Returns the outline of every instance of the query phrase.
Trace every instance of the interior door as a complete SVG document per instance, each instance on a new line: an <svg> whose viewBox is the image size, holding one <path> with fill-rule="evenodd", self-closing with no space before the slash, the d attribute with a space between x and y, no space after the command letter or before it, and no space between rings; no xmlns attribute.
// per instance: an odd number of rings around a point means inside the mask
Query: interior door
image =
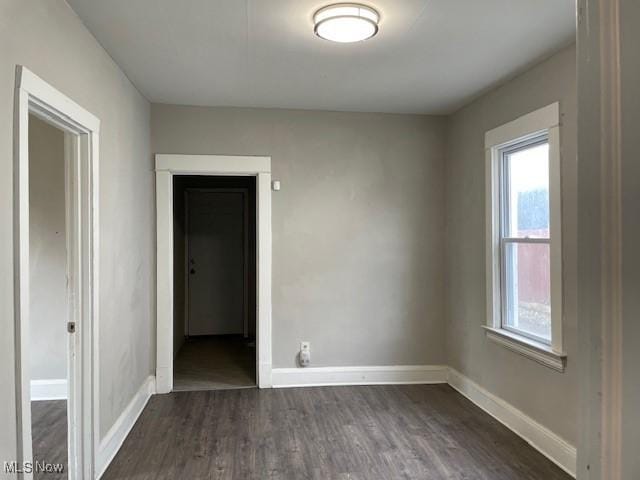
<svg viewBox="0 0 640 480"><path fill-rule="evenodd" d="M245 265L245 199L246 193L241 190L194 190L187 190L187 221L188 303L187 332L189 336L205 335L242 334L244 329Z"/></svg>

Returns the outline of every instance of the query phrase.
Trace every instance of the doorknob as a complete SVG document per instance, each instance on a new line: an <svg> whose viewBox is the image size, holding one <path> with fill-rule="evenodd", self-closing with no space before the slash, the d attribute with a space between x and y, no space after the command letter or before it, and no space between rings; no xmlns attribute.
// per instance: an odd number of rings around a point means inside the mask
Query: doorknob
<svg viewBox="0 0 640 480"><path fill-rule="evenodd" d="M75 333L76 329L76 326L75 322L68 322L67 325L67 331L70 333Z"/></svg>
<svg viewBox="0 0 640 480"><path fill-rule="evenodd" d="M194 274L196 273L195 269L191 268L193 269L190 269L190 274Z"/></svg>

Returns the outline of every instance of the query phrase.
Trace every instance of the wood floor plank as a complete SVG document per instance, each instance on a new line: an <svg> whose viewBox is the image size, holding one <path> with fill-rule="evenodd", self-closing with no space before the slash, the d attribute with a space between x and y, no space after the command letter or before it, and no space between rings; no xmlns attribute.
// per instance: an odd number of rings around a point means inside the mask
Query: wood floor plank
<svg viewBox="0 0 640 480"><path fill-rule="evenodd" d="M67 459L68 455L67 438L68 434L67 415L67 400L42 400L31 402L32 428L32 442L34 461L41 463L60 464L64 465L64 471L60 473L45 472L37 470L34 473L34 479L62 480L67 478Z"/></svg>
<svg viewBox="0 0 640 480"><path fill-rule="evenodd" d="M105 474L103 479L175 479L179 478L233 480L364 479L479 480L569 480L569 476L512 432L446 385L406 385L402 386L366 386L260 390L254 389L180 392L152 397L139 420Z"/></svg>
<svg viewBox="0 0 640 480"><path fill-rule="evenodd" d="M255 342L240 335L215 335L205 336L189 337L181 347L174 361L174 391L193 391L246 388L252 388L256 386L255 375Z"/></svg>

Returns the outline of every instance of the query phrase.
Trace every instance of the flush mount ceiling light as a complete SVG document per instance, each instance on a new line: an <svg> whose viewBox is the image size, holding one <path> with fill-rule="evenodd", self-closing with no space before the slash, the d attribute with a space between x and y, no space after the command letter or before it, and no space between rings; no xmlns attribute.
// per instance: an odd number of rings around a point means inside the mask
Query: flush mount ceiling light
<svg viewBox="0 0 640 480"><path fill-rule="evenodd" d="M314 14L314 32L320 37L334 42L347 43L362 41L372 37L378 32L379 15L377 11L364 5L352 3L341 3L323 7Z"/></svg>

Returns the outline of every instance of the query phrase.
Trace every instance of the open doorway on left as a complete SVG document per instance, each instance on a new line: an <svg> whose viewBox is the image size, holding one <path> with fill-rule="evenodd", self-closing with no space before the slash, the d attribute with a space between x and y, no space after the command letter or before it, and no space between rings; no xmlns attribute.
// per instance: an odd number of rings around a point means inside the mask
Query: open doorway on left
<svg viewBox="0 0 640 480"><path fill-rule="evenodd" d="M30 278L29 293L30 329L28 354L30 366L31 418L34 478L66 479L68 474L68 437L69 427L68 414L69 356L67 324L69 318L67 214L65 156L65 132L30 114L28 147L29 151L29 274Z"/></svg>

